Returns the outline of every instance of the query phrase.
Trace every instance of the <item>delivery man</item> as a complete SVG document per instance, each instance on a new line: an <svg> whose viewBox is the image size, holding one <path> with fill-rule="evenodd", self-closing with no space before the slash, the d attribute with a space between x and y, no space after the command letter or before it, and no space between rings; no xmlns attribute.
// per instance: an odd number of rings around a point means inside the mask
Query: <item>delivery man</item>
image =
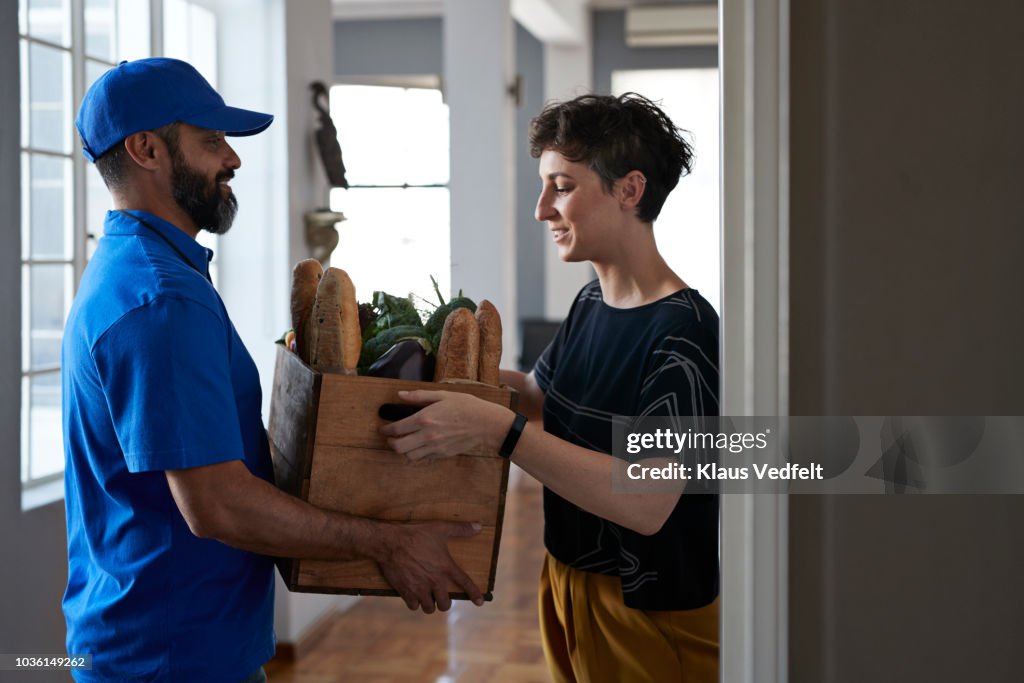
<svg viewBox="0 0 1024 683"><path fill-rule="evenodd" d="M93 655L93 669L74 672L78 681L262 681L262 666L273 654L274 556L332 559L370 558L413 610L449 609L449 580L482 605L481 592L448 555L447 538L473 535L479 527L466 523L393 524L352 517L311 506L274 488L267 436L261 420L261 389L257 371L208 275L212 252L194 240L200 229L222 234L230 228L238 205L229 183L242 162L224 137L254 135L271 125L272 115L230 107L193 67L179 60L156 58L122 63L102 76L87 92L76 120L86 158L95 163L112 196L114 209L106 217L105 234L85 271L65 329L62 352L63 414L69 573L63 608L67 623L67 653Z"/></svg>

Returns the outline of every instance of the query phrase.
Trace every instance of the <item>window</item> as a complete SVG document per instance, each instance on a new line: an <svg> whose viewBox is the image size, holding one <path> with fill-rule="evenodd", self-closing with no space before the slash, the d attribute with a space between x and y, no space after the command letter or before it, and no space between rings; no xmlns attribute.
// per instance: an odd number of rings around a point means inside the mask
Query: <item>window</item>
<svg viewBox="0 0 1024 683"><path fill-rule="evenodd" d="M218 87L217 34L217 17L213 11L191 0L163 0L163 55L188 62L195 67L214 88ZM219 281L219 237L206 231L200 231L196 240L204 246L214 251L214 257L210 264L210 274L212 282L217 285Z"/></svg>
<svg viewBox="0 0 1024 683"><path fill-rule="evenodd" d="M718 70L713 68L692 69L617 71L612 73L612 92L616 94L633 91L659 103L675 124L689 133L688 140L695 148L695 164L692 174L682 179L676 189L670 194L654 227L659 250L669 265L687 284L699 290L717 311L721 311L721 287L719 205L719 121Z"/></svg>
<svg viewBox="0 0 1024 683"><path fill-rule="evenodd" d="M330 89L330 113L339 133L350 188L331 190L330 209L344 213L347 219L338 225L340 243L330 258L333 265L347 270L355 283L359 300L368 302L374 289L400 295L411 293L417 298L437 303L429 276L436 276L443 296L450 297L450 243L448 108L437 89L352 85L337 85Z"/></svg>
<svg viewBox="0 0 1024 683"><path fill-rule="evenodd" d="M95 167L83 158L73 121L84 93L99 76L122 60L132 60L160 53L164 41L178 49L177 35L192 35L187 53L172 55L191 60L214 84L216 68L215 20L212 13L182 0L19 0L22 223L22 288L21 480L23 487L23 507L31 507L59 497L64 463L61 421L60 352L63 329L78 282L102 232L105 213L110 207L109 195ZM174 20L184 11L189 20L184 26ZM163 34L154 31L162 19L167 25ZM153 9L163 4L163 18Z"/></svg>
<svg viewBox="0 0 1024 683"><path fill-rule="evenodd" d="M22 357L21 482L28 487L60 479L64 464L60 412L60 348L64 323L93 238L100 233L108 198L97 173L82 157L72 121L87 86L120 58L133 59L149 54L149 31L137 31L138 26L149 26L149 4L130 0L20 0L19 13L22 195Z"/></svg>

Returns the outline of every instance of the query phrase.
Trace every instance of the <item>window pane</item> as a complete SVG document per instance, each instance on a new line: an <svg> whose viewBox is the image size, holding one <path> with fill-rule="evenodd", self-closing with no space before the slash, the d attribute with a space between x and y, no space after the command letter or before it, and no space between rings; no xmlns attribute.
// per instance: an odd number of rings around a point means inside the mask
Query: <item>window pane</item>
<svg viewBox="0 0 1024 683"><path fill-rule="evenodd" d="M164 56L187 60L188 54L188 34L189 30L188 21L188 6L185 0L164 0L163 7Z"/></svg>
<svg viewBox="0 0 1024 683"><path fill-rule="evenodd" d="M429 184L447 184L449 177L449 146L448 107L442 102L440 90L372 86L336 86L331 89L330 115L338 131L349 182L356 185Z"/></svg>
<svg viewBox="0 0 1024 683"><path fill-rule="evenodd" d="M166 56L185 60L192 64L215 89L217 86L217 58L216 15L208 9L186 0L164 0L164 52Z"/></svg>
<svg viewBox="0 0 1024 683"><path fill-rule="evenodd" d="M117 5L117 39L118 53L115 62L123 60L134 60L150 56L150 19L149 2L139 2L135 0L118 0Z"/></svg>
<svg viewBox="0 0 1024 683"><path fill-rule="evenodd" d="M22 147L27 147L30 142L30 112L29 103L30 99L29 94L29 57L28 42L24 40L20 40L20 88L21 118L20 124L21 132L20 142Z"/></svg>
<svg viewBox="0 0 1024 683"><path fill-rule="evenodd" d="M59 366L62 334L68 306L71 300L72 270L71 265L34 265L26 267L30 270L29 276L31 339L31 369L45 369Z"/></svg>
<svg viewBox="0 0 1024 683"><path fill-rule="evenodd" d="M191 3L189 10L189 60L215 89L218 85L217 52L216 15L208 9Z"/></svg>
<svg viewBox="0 0 1024 683"><path fill-rule="evenodd" d="M22 266L21 291L21 326L22 370L26 371L30 369L31 349L31 326L30 317L31 313L30 280L31 267L27 266Z"/></svg>
<svg viewBox="0 0 1024 683"><path fill-rule="evenodd" d="M337 225L340 237L338 246L331 257L331 265L345 269L353 277L359 301L369 301L374 290L383 290L399 296L410 292L434 304L437 298L430 281L431 274L437 278L442 292L447 297L450 289L449 190L445 188L375 189L331 190L331 209L345 213L347 220Z"/></svg>
<svg viewBox="0 0 1024 683"><path fill-rule="evenodd" d="M26 261L30 256L31 241L30 237L31 219L31 179L30 166L31 156L27 153L22 153L21 158L21 259Z"/></svg>
<svg viewBox="0 0 1024 683"><path fill-rule="evenodd" d="M107 64L85 59L85 76L84 91L88 91L92 84L111 67Z"/></svg>
<svg viewBox="0 0 1024 683"><path fill-rule="evenodd" d="M31 380L27 377L22 377L21 390L21 427L20 431L21 439L21 482L24 483L28 480L30 471L30 450L31 402Z"/></svg>
<svg viewBox="0 0 1024 683"><path fill-rule="evenodd" d="M62 436L61 405L61 381L59 371L41 375L31 378L30 435L30 465L29 470L31 478L39 478L62 471L64 467L64 457Z"/></svg>
<svg viewBox="0 0 1024 683"><path fill-rule="evenodd" d="M36 148L65 153L70 153L71 130L70 101L70 53L38 44L31 44L29 50L31 129L31 145Z"/></svg>
<svg viewBox="0 0 1024 683"><path fill-rule="evenodd" d="M28 0L28 28L31 36L70 47L71 20L70 0Z"/></svg>
<svg viewBox="0 0 1024 683"><path fill-rule="evenodd" d="M115 44L115 16L113 0L85 0L85 51L87 55L109 61L114 61L116 55Z"/></svg>
<svg viewBox="0 0 1024 683"><path fill-rule="evenodd" d="M71 172L72 168L70 159L40 155L31 155L31 202L30 206L31 234L31 254L33 259L72 259Z"/></svg>

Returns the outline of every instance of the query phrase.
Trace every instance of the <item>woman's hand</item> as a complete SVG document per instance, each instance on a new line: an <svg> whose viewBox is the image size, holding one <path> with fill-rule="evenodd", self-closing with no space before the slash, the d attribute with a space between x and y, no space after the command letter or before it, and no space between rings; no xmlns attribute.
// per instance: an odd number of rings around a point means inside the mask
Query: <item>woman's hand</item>
<svg viewBox="0 0 1024 683"><path fill-rule="evenodd" d="M399 392L399 396L404 402L425 407L414 415L381 428L380 433L388 438L387 443L394 450L412 460L418 460L425 457L445 457L476 450L498 452L515 418L515 413L504 407L467 394L454 392L417 390Z"/></svg>

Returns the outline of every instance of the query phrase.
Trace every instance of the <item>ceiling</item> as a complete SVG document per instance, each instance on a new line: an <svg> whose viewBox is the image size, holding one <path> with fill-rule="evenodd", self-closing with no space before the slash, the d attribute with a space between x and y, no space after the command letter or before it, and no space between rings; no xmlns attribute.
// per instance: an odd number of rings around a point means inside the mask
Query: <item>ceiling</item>
<svg viewBox="0 0 1024 683"><path fill-rule="evenodd" d="M335 18L353 19L392 18L438 16L442 15L443 0L332 0ZM574 0L595 9L620 9L636 6L660 6L698 4L717 4L706 0Z"/></svg>

